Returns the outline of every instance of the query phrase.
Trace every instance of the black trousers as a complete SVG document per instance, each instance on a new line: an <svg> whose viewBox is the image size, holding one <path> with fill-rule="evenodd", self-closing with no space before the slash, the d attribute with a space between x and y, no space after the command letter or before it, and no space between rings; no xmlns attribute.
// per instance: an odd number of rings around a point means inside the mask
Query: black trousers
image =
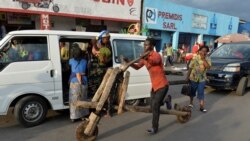
<svg viewBox="0 0 250 141"><path fill-rule="evenodd" d="M168 91L168 86L164 86L166 87L161 88L155 92L152 89L151 94L151 108L153 116L152 121L152 126L156 132L157 131L158 131L159 124L160 108L166 95Z"/></svg>
<svg viewBox="0 0 250 141"><path fill-rule="evenodd" d="M173 66L173 57L171 56L167 56L165 64L165 66L167 66L168 61L170 65Z"/></svg>

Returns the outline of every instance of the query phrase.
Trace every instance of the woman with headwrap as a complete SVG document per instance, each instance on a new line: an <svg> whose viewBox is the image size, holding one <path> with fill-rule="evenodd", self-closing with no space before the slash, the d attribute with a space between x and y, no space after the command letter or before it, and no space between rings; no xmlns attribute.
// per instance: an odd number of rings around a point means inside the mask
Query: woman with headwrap
<svg viewBox="0 0 250 141"><path fill-rule="evenodd" d="M93 39L91 42L92 51L91 58L89 58L90 62L89 82L89 96L92 97L93 97L96 91L101 83L104 76L106 72L109 67L112 67L112 56L110 40L110 35L108 31L106 30L105 30L100 33L100 35L96 38L98 39Z"/></svg>

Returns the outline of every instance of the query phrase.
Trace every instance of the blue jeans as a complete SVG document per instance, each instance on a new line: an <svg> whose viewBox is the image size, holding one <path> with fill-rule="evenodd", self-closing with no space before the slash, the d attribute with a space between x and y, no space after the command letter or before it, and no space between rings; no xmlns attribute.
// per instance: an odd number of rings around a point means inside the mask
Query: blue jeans
<svg viewBox="0 0 250 141"><path fill-rule="evenodd" d="M190 81L191 87L190 97L195 97L196 95L196 91L198 91L197 99L198 98L200 100L204 100L204 91L206 82L205 81L199 82Z"/></svg>

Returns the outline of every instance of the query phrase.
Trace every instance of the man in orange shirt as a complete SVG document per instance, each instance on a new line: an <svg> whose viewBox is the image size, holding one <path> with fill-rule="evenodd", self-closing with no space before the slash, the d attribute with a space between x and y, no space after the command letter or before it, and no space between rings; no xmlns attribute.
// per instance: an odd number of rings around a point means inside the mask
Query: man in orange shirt
<svg viewBox="0 0 250 141"><path fill-rule="evenodd" d="M137 70L144 66L144 64L149 72L149 73L151 80L152 85L151 96L151 108L153 115L152 124L152 128L148 129L147 132L153 134L157 133L159 125L158 126L159 121L160 111L160 107L168 91L168 84L169 84L164 72L163 64L162 59L159 53L155 51L154 50L155 42L153 38L147 38L144 43L144 53L145 53L150 51L149 55L148 55L139 61L139 63L135 63L131 65L131 67ZM124 60L128 62L127 58Z"/></svg>

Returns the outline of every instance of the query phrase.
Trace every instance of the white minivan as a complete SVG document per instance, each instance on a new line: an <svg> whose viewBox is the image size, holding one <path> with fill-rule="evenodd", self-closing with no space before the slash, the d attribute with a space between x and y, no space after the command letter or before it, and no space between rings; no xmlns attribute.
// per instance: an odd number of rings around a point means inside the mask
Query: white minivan
<svg viewBox="0 0 250 141"><path fill-rule="evenodd" d="M91 40L97 37L99 33L87 32L63 31L52 31L30 30L26 30L22 31L17 31L11 32L0 41L0 115L6 115L9 108L14 106L14 114L19 123L27 127L35 126L41 123L45 119L48 109L59 110L68 108L68 89L63 87L63 71L59 45L60 41L67 42L69 45L75 42L82 43L90 43ZM147 38L143 36L120 34L111 34L111 42L113 54L113 67L120 65L120 54L132 60L140 56L143 50L143 42ZM131 104L134 102L137 103L139 98L141 100L149 97L151 85L149 75L145 67L144 66L141 70L136 70L129 68L131 74L130 77L129 85L126 97L126 101ZM15 41L21 50L24 50L20 53L15 53L11 43Z"/></svg>

